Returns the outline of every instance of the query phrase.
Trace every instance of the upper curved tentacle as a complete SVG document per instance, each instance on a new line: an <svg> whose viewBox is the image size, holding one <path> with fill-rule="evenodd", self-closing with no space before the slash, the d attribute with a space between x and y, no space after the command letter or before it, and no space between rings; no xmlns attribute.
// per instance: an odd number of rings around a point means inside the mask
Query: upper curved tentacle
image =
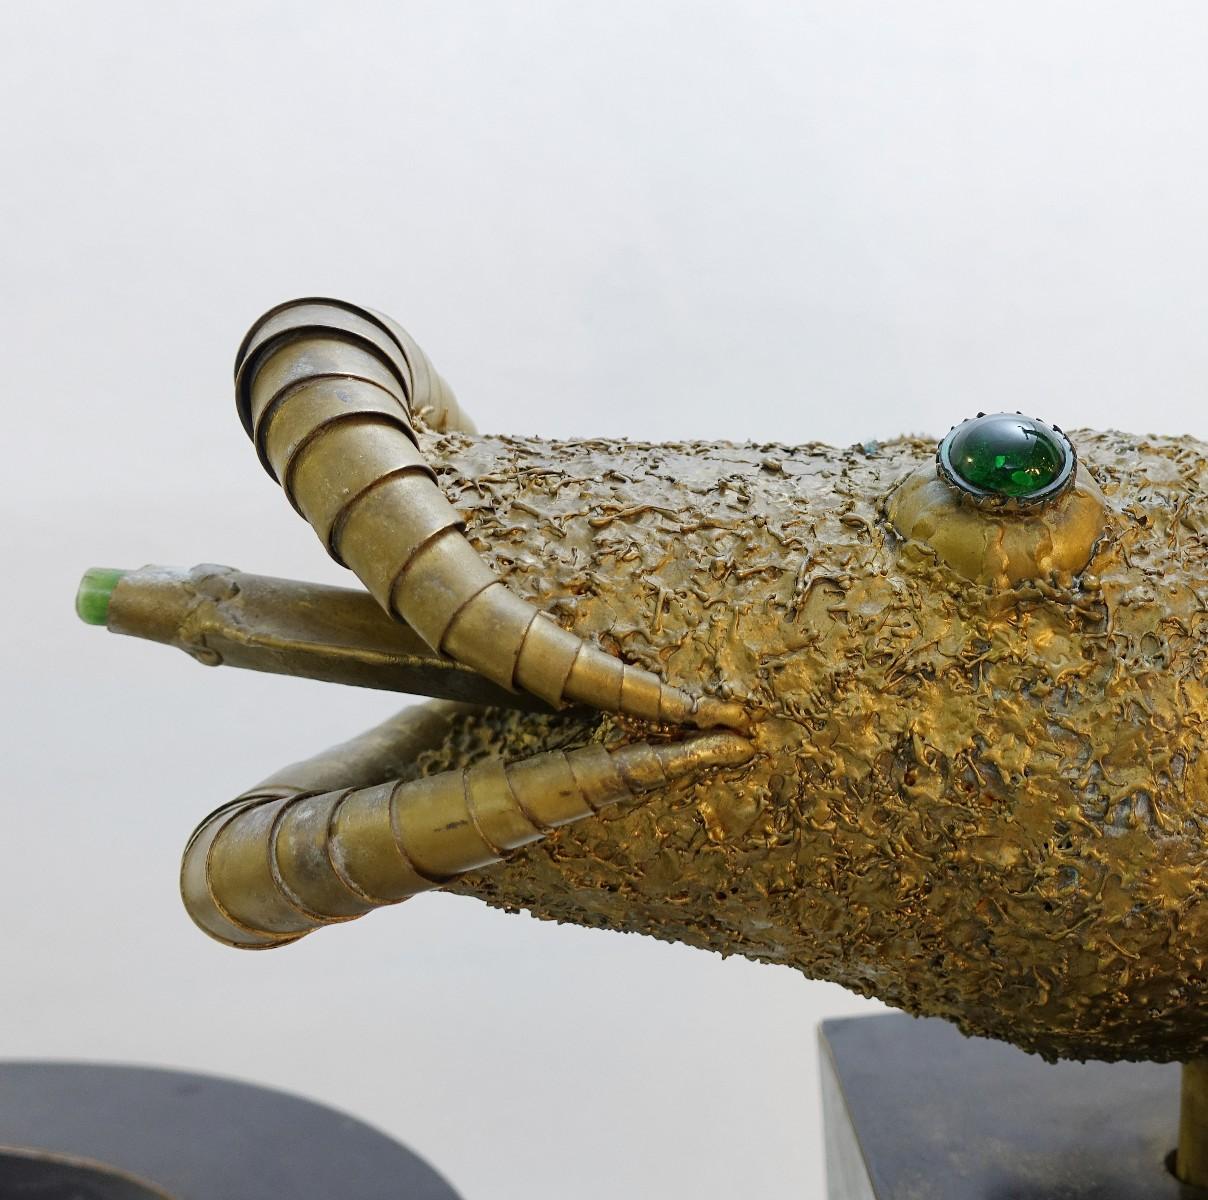
<svg viewBox="0 0 1208 1200"><path fill-rule="evenodd" d="M692 695L583 641L507 589L466 540L462 518L442 495L415 437L416 418L440 428L472 429L443 380L403 330L374 312L338 301L306 299L279 306L260 319L245 338L235 367L239 413L267 468L337 560L351 568L386 611L408 623L432 647L508 689L527 691L551 704L578 703L651 721L745 728L746 720L740 705Z"/></svg>

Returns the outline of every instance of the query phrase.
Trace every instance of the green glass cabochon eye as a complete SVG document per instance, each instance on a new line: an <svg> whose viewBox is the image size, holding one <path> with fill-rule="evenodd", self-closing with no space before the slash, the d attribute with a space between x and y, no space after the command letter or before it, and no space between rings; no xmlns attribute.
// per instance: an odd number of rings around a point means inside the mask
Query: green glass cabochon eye
<svg viewBox="0 0 1208 1200"><path fill-rule="evenodd" d="M941 478L973 498L998 503L1015 502L1029 505L1059 495L1073 479L1076 457L1073 446L1059 429L1018 413L981 414L954 427L941 442L936 461Z"/></svg>

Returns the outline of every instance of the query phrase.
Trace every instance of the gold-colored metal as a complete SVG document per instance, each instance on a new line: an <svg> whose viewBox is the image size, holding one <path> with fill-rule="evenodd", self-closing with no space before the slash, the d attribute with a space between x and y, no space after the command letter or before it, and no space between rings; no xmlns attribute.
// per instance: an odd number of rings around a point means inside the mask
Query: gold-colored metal
<svg viewBox="0 0 1208 1200"><path fill-rule="evenodd" d="M316 928L398 902L500 860L554 828L595 815L600 809L723 767L740 765L751 758L752 746L736 733L720 732L666 744L633 743L610 750L597 746L547 752L510 767L491 761L414 780L393 780L314 793L283 786L262 786L206 819L191 839L182 863L181 892L190 915L212 937L241 948L266 948L290 942ZM402 737L414 745L418 739L405 727Z"/></svg>
<svg viewBox="0 0 1208 1200"><path fill-rule="evenodd" d="M605 823L587 819L517 851L507 863L459 879L449 888L550 919L627 930L778 963L1053 1057L1184 1059L1208 1053L1208 1012L1198 1005L1208 933L1208 860L1201 831L1208 822L1208 446L1189 440L1075 432L1081 467L1102 498L1088 562L1056 570L1040 540L1024 579L978 582L893 526L888 511L900 485L920 469L934 477L934 443L908 438L865 448L709 445L420 435L419 442L482 555L515 593L542 605L570 632L595 639L677 683L719 688L754 714L752 762L670 803L659 794ZM464 734L506 760L566 736L555 723L502 713L464 717ZM464 761L455 744L428 767L449 770Z"/></svg>
<svg viewBox="0 0 1208 1200"><path fill-rule="evenodd" d="M1176 1173L1181 1181L1196 1188L1208 1188L1208 1059L1199 1058L1184 1063L1181 1073L1181 1095L1179 1136L1176 1157Z"/></svg>
<svg viewBox="0 0 1208 1200"><path fill-rule="evenodd" d="M1036 512L974 510L935 478L933 443L911 438L849 448L522 439L433 430L424 412L448 424L448 402L421 403L435 378L380 318L349 306L310 302L271 313L240 353L240 409L268 464L325 541L435 652L455 654L499 695L508 687L595 712L521 712L502 707L424 710L422 740L398 725L260 786L202 827L186 861L184 886L199 922L223 939L249 945L278 942L432 883L547 919L632 931L783 965L1051 1057L1187 1060L1208 1058L1208 1010L1200 1001L1208 969L1208 444L1074 430L1078 472L1073 488ZM687 770L672 787L661 784L657 764L701 717L748 727L742 763ZM650 783L640 803L599 807L598 772L629 748L626 767ZM172 642L176 626L149 605L140 631Z"/></svg>

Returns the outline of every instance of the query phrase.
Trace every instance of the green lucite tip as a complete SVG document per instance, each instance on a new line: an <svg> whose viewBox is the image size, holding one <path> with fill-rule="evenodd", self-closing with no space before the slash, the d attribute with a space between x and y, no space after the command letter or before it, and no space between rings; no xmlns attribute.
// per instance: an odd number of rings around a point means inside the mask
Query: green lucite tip
<svg viewBox="0 0 1208 1200"><path fill-rule="evenodd" d="M98 626L105 626L107 622L110 599L117 584L128 572L124 570L107 568L91 568L83 575L76 597L76 612L85 623Z"/></svg>
<svg viewBox="0 0 1208 1200"><path fill-rule="evenodd" d="M1041 497L1052 492L1069 476L1072 456L1067 444L1059 433L1042 422L1016 414L1000 413L980 416L957 427L941 445L941 456L957 483L977 494L1024 500Z"/></svg>

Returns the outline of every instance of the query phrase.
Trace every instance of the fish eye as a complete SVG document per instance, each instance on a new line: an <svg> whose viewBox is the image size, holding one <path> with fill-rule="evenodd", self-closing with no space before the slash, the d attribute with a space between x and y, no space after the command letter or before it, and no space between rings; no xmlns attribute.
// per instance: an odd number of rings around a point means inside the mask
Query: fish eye
<svg viewBox="0 0 1208 1200"><path fill-rule="evenodd" d="M924 546L940 561L968 579L998 589L1040 578L1070 579L1086 568L1107 525L1107 503L1091 472L1078 459L1072 443L1059 428L1018 413L980 414L953 427L940 443L933 461L922 463L894 485L885 510L890 524L904 542Z"/></svg>
<svg viewBox="0 0 1208 1200"><path fill-rule="evenodd" d="M1029 507L1047 502L1062 494L1075 481L1076 453L1071 442L1059 428L1018 413L980 414L953 427L939 445L936 462L938 475L947 484L979 505L994 507Z"/></svg>

